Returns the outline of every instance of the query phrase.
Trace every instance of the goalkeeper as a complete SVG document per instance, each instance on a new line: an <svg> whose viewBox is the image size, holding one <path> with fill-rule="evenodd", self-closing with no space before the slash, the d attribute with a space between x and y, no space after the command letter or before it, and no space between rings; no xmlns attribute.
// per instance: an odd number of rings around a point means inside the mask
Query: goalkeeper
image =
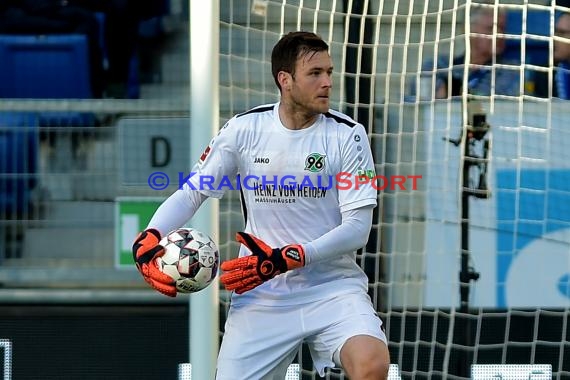
<svg viewBox="0 0 570 380"><path fill-rule="evenodd" d="M344 114L329 109L333 67L327 44L317 35L307 32L293 32L284 36L273 48L271 59L273 77L281 95L279 103L260 106L231 118L211 142L192 171L196 173L183 188L172 195L158 208L145 231L138 236L133 248L134 258L145 280L158 291L175 297L177 290L172 280L157 269L154 259L163 253L157 244L161 236L185 224L208 197L220 198L228 187L220 186L225 179L240 177L259 178L259 183L241 187L245 229L236 236L241 245L238 258L222 262L220 282L233 293L217 364L216 380L253 379L283 379L301 344L308 344L316 371L323 377L327 367L342 368L351 380L386 379L389 367L389 352L382 324L367 294L367 277L355 261L356 250L366 244L372 221L372 212L378 200L374 187L363 185L341 190L325 181L339 173L374 173L375 168L365 128ZM302 191L302 185L284 185L283 178L310 178L312 183L321 186L317 191ZM200 175L215 179L207 188L200 188Z"/></svg>

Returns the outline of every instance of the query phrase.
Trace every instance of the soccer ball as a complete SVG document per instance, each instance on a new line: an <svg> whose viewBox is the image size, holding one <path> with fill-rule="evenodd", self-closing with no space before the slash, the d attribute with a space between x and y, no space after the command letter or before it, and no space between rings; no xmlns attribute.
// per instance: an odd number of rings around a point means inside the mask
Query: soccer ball
<svg viewBox="0 0 570 380"><path fill-rule="evenodd" d="M171 277L175 280L178 292L183 293L193 293L201 290L205 288L213 281L217 274L219 262L219 254L218 249L215 243L208 235L195 229L189 228L179 228L169 233L160 240L159 245L163 246L165 251L164 255L157 258L156 262L159 269L164 273Z"/></svg>

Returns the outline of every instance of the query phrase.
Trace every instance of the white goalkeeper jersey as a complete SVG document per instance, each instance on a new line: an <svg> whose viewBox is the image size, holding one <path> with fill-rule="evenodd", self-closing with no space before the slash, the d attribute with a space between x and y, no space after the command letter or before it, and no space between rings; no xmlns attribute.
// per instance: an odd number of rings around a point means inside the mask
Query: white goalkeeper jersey
<svg viewBox="0 0 570 380"><path fill-rule="evenodd" d="M366 206L373 207L377 201L377 189L361 180L374 177L375 169L365 128L346 115L332 110L320 116L312 126L301 130L290 130L283 126L279 118L278 103L258 107L234 117L226 123L201 156L184 187L185 191L199 191L208 196L219 198L228 190L241 191L242 209L246 223L244 231L255 235L272 247L311 242L341 224L341 212ZM355 261L355 252L347 252L331 259L312 262L303 268L286 272L241 295L233 294L232 304L254 303L268 305L286 305L308 303L338 294L367 291L367 277ZM239 252L240 257L251 253L242 245Z"/></svg>

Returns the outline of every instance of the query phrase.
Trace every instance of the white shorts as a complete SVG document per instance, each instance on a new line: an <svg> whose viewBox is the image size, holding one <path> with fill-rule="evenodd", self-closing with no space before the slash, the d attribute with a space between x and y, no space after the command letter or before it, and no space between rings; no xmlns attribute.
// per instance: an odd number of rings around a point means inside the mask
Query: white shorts
<svg viewBox="0 0 570 380"><path fill-rule="evenodd" d="M273 306L245 305L230 307L218 360L216 380L234 380L238 379L257 380L284 380L288 367L295 357L303 341L308 345L316 369L322 377L326 368L340 367L339 356L340 348L350 338L357 335L368 335L376 337L387 343L386 337L381 327L382 322L374 310L369 298L366 294L347 294L330 299L308 304L292 306Z"/></svg>

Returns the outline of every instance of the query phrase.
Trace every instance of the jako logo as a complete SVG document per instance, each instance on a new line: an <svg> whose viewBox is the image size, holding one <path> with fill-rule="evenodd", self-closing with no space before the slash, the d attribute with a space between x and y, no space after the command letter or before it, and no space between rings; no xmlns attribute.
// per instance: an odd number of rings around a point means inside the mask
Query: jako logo
<svg viewBox="0 0 570 380"><path fill-rule="evenodd" d="M269 164L270 161L269 158L260 157L256 157L254 160L254 163L256 163Z"/></svg>

